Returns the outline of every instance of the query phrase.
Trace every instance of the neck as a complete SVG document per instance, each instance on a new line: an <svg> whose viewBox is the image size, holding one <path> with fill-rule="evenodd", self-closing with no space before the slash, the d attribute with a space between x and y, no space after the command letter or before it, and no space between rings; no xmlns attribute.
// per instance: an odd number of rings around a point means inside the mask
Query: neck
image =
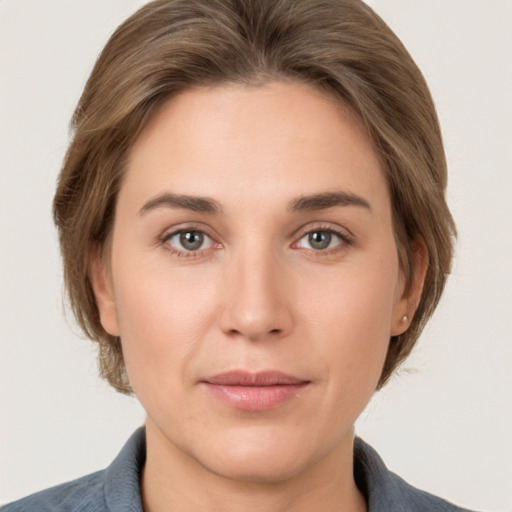
<svg viewBox="0 0 512 512"><path fill-rule="evenodd" d="M166 439L155 425L148 421L146 428L147 456L141 483L144 512L184 511L189 512L209 511L224 512L304 512L314 510L318 512L365 512L367 508L364 498L357 488L353 475L353 432L348 442L343 443L324 457L296 474L271 481L240 481L214 472L189 455L180 450L175 444Z"/></svg>

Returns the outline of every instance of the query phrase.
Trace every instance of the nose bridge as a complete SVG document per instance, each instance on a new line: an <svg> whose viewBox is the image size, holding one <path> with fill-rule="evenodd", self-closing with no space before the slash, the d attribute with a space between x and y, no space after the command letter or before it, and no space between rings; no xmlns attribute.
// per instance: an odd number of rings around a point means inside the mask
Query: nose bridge
<svg viewBox="0 0 512 512"><path fill-rule="evenodd" d="M266 244L252 241L234 250L227 266L225 280L226 288L225 303L221 321L223 332L239 335L251 340L258 340L269 336L274 337L285 334L291 329L292 317L287 298L287 290L282 263L273 250Z"/></svg>

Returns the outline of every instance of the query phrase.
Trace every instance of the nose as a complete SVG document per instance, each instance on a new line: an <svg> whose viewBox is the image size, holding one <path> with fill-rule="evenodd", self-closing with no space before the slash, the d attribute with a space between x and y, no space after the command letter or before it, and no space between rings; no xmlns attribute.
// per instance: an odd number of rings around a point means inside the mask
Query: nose
<svg viewBox="0 0 512 512"><path fill-rule="evenodd" d="M241 255L227 265L223 287L224 302L220 315L220 329L229 336L254 341L258 341L281 338L289 334L293 328L294 321L291 308L293 292L289 278L276 257L270 253L245 257Z"/></svg>

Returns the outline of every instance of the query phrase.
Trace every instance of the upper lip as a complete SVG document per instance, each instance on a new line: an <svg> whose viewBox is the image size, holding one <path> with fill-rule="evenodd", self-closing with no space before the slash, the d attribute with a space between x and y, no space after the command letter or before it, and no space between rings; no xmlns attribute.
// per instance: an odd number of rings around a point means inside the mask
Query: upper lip
<svg viewBox="0 0 512 512"><path fill-rule="evenodd" d="M215 385L257 387L283 385L296 385L308 383L310 381L300 378L278 371L272 370L268 371L250 372L242 370L235 370L214 375L203 379L203 382Z"/></svg>

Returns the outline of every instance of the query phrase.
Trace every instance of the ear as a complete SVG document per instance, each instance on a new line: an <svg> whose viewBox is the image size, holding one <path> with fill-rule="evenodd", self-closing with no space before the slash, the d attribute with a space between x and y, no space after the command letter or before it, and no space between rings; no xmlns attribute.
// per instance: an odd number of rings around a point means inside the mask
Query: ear
<svg viewBox="0 0 512 512"><path fill-rule="evenodd" d="M112 336L119 336L120 333L114 296L110 271L108 264L105 260L103 248L99 246L95 246L91 252L89 274L94 294L100 317L100 321L104 329Z"/></svg>
<svg viewBox="0 0 512 512"><path fill-rule="evenodd" d="M426 274L428 267L428 252L427 247L422 237L418 236L411 243L412 253L412 273L408 282L406 276L402 277L403 283L399 291L399 295L396 299L393 311L391 329L391 336L400 335L408 329L420 301Z"/></svg>

